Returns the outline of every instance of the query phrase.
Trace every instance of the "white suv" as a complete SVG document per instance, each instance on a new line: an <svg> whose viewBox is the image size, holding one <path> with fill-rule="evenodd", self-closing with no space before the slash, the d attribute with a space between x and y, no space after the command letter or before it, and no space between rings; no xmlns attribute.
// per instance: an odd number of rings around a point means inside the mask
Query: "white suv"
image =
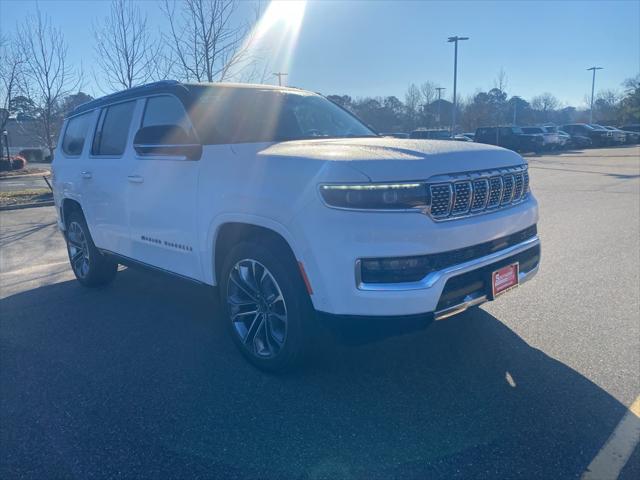
<svg viewBox="0 0 640 480"><path fill-rule="evenodd" d="M353 115L318 94L296 89L260 85L192 84L164 81L110 95L80 106L66 119L53 163L55 202L73 270L80 283L93 287L113 280L119 264L147 266L207 285L217 286L233 339L249 361L264 369L279 370L295 364L316 336L315 326L321 322L342 331L396 328L439 320L491 299L534 276L540 260L540 244L536 229L538 205L530 191L527 164L518 154L505 149L473 143L381 138Z"/></svg>

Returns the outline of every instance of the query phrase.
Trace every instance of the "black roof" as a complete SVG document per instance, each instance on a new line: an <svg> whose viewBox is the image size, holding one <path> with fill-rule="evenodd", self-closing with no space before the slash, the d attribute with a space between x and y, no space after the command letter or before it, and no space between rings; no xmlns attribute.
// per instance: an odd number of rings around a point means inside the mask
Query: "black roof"
<svg viewBox="0 0 640 480"><path fill-rule="evenodd" d="M80 105L73 110L68 116L72 116L95 109L96 108L116 102L139 97L141 95L160 93L177 93L176 90L181 90L186 93L185 88L181 83L175 80L165 80L147 84L111 94L95 99Z"/></svg>
<svg viewBox="0 0 640 480"><path fill-rule="evenodd" d="M90 101L80 105L68 114L68 118L103 106L130 99L134 99L145 95L165 93L174 94L187 106L190 101L190 94L197 89L208 88L256 88L272 90L295 92L305 92L295 87L285 87L266 85L240 84L228 83L184 83L174 80L163 80L132 88L104 96Z"/></svg>

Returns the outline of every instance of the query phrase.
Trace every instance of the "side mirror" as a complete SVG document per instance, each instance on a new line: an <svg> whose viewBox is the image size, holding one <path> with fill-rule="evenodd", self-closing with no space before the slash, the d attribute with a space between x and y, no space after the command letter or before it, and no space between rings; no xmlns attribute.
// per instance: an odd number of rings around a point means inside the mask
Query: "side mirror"
<svg viewBox="0 0 640 480"><path fill-rule="evenodd" d="M176 125L157 125L153 126L144 127L138 130L134 138L134 148L139 155L146 156L182 156L190 160L199 160L202 154L202 145L199 143L180 126Z"/></svg>

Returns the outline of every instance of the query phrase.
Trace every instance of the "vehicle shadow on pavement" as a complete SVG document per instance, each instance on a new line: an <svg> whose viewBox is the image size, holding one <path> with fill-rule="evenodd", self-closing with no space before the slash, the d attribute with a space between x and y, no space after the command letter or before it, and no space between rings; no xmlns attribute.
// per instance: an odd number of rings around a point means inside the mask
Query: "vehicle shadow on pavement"
<svg viewBox="0 0 640 480"><path fill-rule="evenodd" d="M583 472L627 410L622 404L576 371L533 348L493 316L480 309L438 323L418 333L355 348L331 344L305 370L281 377L260 373L243 360L227 336L210 289L126 269L109 288L88 290L71 281L48 285L0 300L0 477L63 478L113 477L180 478L366 479L575 478Z"/></svg>

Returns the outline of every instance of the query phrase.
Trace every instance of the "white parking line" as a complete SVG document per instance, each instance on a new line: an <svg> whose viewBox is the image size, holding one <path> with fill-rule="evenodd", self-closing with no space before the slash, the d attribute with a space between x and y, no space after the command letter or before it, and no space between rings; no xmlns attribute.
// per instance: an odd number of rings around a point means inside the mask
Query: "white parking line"
<svg viewBox="0 0 640 480"><path fill-rule="evenodd" d="M617 426L603 447L589 465L587 469L583 474L581 480L616 480L629 458L640 441L640 396L638 396Z"/></svg>

